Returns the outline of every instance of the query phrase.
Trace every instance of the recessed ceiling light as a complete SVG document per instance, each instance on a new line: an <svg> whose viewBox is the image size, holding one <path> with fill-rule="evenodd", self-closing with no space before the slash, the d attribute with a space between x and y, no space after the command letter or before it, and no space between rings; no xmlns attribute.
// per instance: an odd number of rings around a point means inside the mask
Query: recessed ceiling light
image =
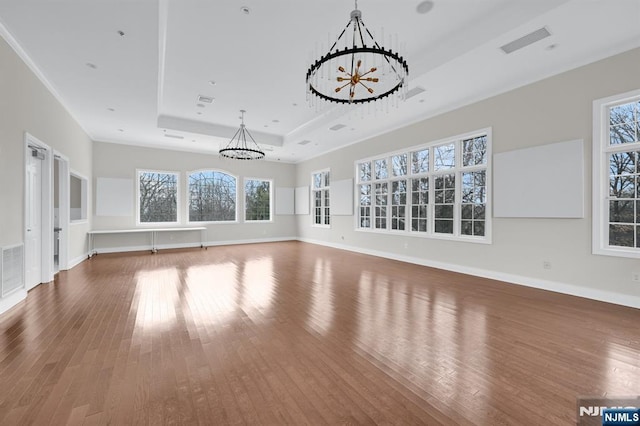
<svg viewBox="0 0 640 426"><path fill-rule="evenodd" d="M247 15L251 12L249 7L247 6L242 6L240 9L242 12L243 13Z"/></svg>
<svg viewBox="0 0 640 426"><path fill-rule="evenodd" d="M299 105L297 103L293 103L293 104L291 105L295 107Z"/></svg>
<svg viewBox="0 0 640 426"><path fill-rule="evenodd" d="M277 119L272 120L273 123L279 123L279 120Z"/></svg>
<svg viewBox="0 0 640 426"><path fill-rule="evenodd" d="M113 108L107 108L108 111L113 112L116 110Z"/></svg>
<svg viewBox="0 0 640 426"><path fill-rule="evenodd" d="M420 99L419 101L420 103L424 103L425 101L425 99Z"/></svg>
<svg viewBox="0 0 640 426"><path fill-rule="evenodd" d="M85 65L90 68L93 69L97 69L97 65L96 65L93 63L87 62Z"/></svg>
<svg viewBox="0 0 640 426"><path fill-rule="evenodd" d="M218 83L215 82L217 81L212 80L208 81L208 84L212 86L214 86Z"/></svg>
<svg viewBox="0 0 640 426"><path fill-rule="evenodd" d="M119 36L124 37L125 35L125 34L122 30L118 30L117 33Z"/></svg>
<svg viewBox="0 0 640 426"><path fill-rule="evenodd" d="M203 114L200 110L199 112L198 110L197 115L202 115Z"/></svg>
<svg viewBox="0 0 640 426"><path fill-rule="evenodd" d="M118 128L120 129L116 129L120 132L124 132L124 129Z"/></svg>
<svg viewBox="0 0 640 426"><path fill-rule="evenodd" d="M416 8L417 13L421 14L425 14L432 10L434 6L434 5L433 1L432 1L426 0L428 1L423 1L418 4Z"/></svg>
<svg viewBox="0 0 640 426"><path fill-rule="evenodd" d="M270 127L266 124L263 126L266 128Z"/></svg>
<svg viewBox="0 0 640 426"><path fill-rule="evenodd" d="M557 48L558 46L558 44L554 44L556 43L552 44L551 44L546 47L546 50L553 50Z"/></svg>

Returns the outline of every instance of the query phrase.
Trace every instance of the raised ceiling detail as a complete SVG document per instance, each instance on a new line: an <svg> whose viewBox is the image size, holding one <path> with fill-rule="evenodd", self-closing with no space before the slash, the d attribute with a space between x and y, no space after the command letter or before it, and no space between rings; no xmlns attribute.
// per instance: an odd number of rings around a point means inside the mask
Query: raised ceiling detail
<svg viewBox="0 0 640 426"><path fill-rule="evenodd" d="M337 0L307 3L301 8L296 0L251 1L251 14L242 13L240 3L217 1L141 0L125 2L10 0L0 2L0 33L14 48L94 140L175 149L217 153L238 128L238 110L247 109L252 115L246 126L268 153L265 160L300 161L582 65L640 46L640 0L539 0L535 1L491 0L440 1L424 15L415 8L420 2L396 2L369 0L362 4L369 26L382 25L403 43L403 55L412 66L408 87L410 95L420 88L426 91L382 112L367 114L367 106L329 106L318 109L306 107L304 74L310 59L309 52L328 29L342 29L354 3ZM546 27L552 35L509 56L498 49ZM338 123L354 131L329 131ZM373 28L375 38L382 38L381 28ZM165 130L184 139L165 137ZM318 54L329 48L318 43ZM339 34L329 34L326 40L334 40ZM303 146L299 142L307 140L314 141ZM212 98L210 103L197 97Z"/></svg>

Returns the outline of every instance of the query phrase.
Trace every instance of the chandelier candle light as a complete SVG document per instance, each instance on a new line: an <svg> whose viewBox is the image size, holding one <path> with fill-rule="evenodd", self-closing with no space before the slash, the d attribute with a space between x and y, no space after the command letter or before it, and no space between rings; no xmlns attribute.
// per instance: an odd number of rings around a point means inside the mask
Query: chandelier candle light
<svg viewBox="0 0 640 426"><path fill-rule="evenodd" d="M308 99L312 105L315 99L342 104L360 104L372 102L388 97L403 98L407 91L408 63L398 52L380 46L362 20L362 14L355 1L355 9L351 12L349 22L325 55L311 64L307 72L306 77Z"/></svg>
<svg viewBox="0 0 640 426"><path fill-rule="evenodd" d="M240 110L241 114L241 123L240 127L228 143L225 148L219 151L220 155L227 158L243 160L251 160L262 159L265 155L247 129L244 123L244 116L245 110Z"/></svg>

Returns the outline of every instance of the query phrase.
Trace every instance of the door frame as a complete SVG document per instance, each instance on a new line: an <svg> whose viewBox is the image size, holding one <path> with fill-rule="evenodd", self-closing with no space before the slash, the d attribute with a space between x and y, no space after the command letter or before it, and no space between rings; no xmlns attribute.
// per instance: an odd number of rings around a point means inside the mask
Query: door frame
<svg viewBox="0 0 640 426"><path fill-rule="evenodd" d="M59 205L58 209L59 219L59 225L61 229L59 236L58 269L61 271L68 270L68 257L70 217L69 182L70 178L69 159L64 155L54 149L54 161L58 160L58 199ZM52 202L52 209L55 208ZM55 238L53 242L55 245Z"/></svg>
<svg viewBox="0 0 640 426"><path fill-rule="evenodd" d="M53 281L54 277L53 245L53 151L49 146L27 132L24 133L24 205L23 240L26 245L27 237L26 223L29 221L27 217L28 211L28 206L27 163L33 147L37 148L44 153L45 157L42 161L41 214L41 265L40 283L47 283ZM25 269L22 273L26 280L26 274L27 250L25 250ZM25 280L25 290L31 290L27 286Z"/></svg>

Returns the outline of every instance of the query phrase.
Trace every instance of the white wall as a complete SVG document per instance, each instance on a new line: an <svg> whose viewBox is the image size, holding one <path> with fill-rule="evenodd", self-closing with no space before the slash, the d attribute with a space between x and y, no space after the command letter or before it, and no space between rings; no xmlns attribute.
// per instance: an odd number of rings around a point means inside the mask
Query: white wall
<svg viewBox="0 0 640 426"><path fill-rule="evenodd" d="M3 183L0 195L0 247L23 243L24 221L24 133L29 133L68 158L70 167L87 176L92 176L92 141L65 109L7 43L0 36L0 179ZM87 242L86 233L90 228L90 221L80 224L75 224L69 227L69 259L73 260L82 256L87 252Z"/></svg>
<svg viewBox="0 0 640 426"><path fill-rule="evenodd" d="M95 191L97 178L109 178L130 179L135 186L136 170L140 169L181 172L181 196L179 208L182 215L182 223L174 226L198 226L198 224L187 224L186 219L187 203L185 187L187 172L202 169L214 169L224 171L238 177L238 203L236 207L238 214L239 223L219 224L204 224L207 228L207 241L213 243L294 238L296 234L295 215L275 215L275 204L273 204L272 223L244 223L244 204L242 186L244 177L273 179L273 198L275 198L275 187L295 187L295 165L284 163L265 161L241 161L221 158L217 155L212 155L130 146L99 142L95 142L93 151L94 171L93 187ZM149 244L148 235L119 235L117 236L96 236L96 245L101 249L141 247ZM137 228L135 213L130 216L123 217L107 216L93 216L94 229L124 229ZM194 241L193 235L181 234L162 235L161 245L187 244ZM135 198L135 187L133 193Z"/></svg>
<svg viewBox="0 0 640 426"><path fill-rule="evenodd" d="M360 232L354 230L354 216L333 216L331 229L313 228L309 216L298 216L298 233L301 238L326 244L385 255L506 280L640 307L640 284L631 281L632 271L640 272L640 260L591 255L591 172L592 102L596 99L640 88L640 49L636 49L494 97L489 99L341 149L299 164L297 171L297 186L309 185L310 172L330 166L332 181L354 177L354 161L364 158L488 127L493 128L493 154L554 142L583 139L585 143L586 170L585 183L586 215L584 219L515 219L493 218L493 245L488 245ZM553 269L543 270L543 261L550 261Z"/></svg>

